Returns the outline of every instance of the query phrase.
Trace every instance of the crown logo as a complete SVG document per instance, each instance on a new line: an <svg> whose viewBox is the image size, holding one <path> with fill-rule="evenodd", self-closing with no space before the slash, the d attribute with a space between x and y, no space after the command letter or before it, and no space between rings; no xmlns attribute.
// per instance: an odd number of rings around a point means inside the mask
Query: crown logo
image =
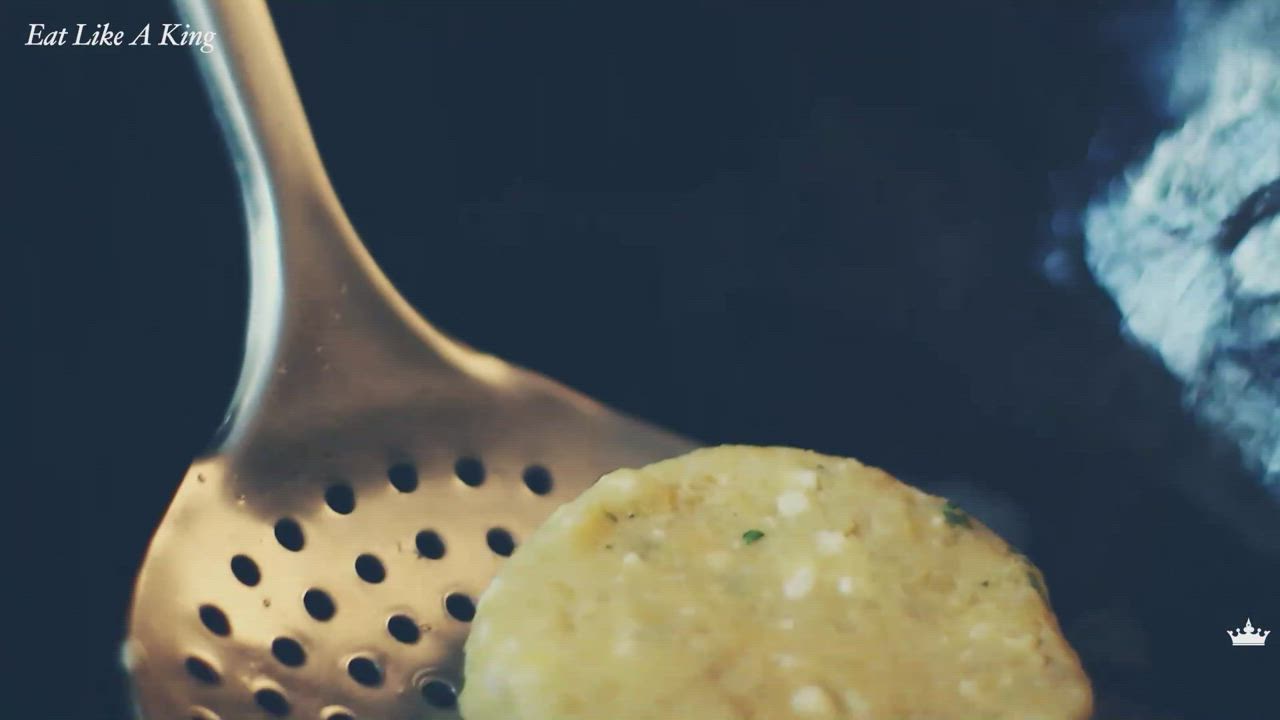
<svg viewBox="0 0 1280 720"><path fill-rule="evenodd" d="M1243 629L1229 630L1227 632L1232 639L1233 646L1264 646L1266 639L1270 632L1254 628L1249 618L1246 623Z"/></svg>

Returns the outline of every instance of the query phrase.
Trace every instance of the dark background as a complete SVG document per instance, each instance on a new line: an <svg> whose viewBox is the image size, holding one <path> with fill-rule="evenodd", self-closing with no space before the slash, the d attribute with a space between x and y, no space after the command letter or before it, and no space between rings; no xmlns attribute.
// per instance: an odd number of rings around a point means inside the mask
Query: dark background
<svg viewBox="0 0 1280 720"><path fill-rule="evenodd" d="M919 483L1014 504L1026 520L1025 549L1045 570L1061 621L1096 683L1100 719L1258 720L1279 714L1280 647L1232 649L1224 632L1246 619L1280 630L1280 515L1226 447L1181 412L1177 385L1156 361L1122 341L1116 309L1088 277L1070 221L1049 232L1054 210L1075 205L1170 121L1152 110L1151 66L1136 59L1170 29L1167 11L1097 3L913 1L892 3L564 2L274 3L273 8L323 155L356 227L397 286L433 321L467 342L560 379L615 406L707 441L790 444L861 457ZM7 503L12 597L33 607L6 611L19 676L7 710L21 717L115 719L126 715L116 654L134 570L179 478L220 421L238 369L247 285L241 209L221 142L187 51L168 48L24 48L28 23L110 22L124 30L174 19L164 2L6 4L3 38L10 92L5 173L12 320L6 342L18 430ZM1043 260L1056 242L1056 278L1046 281Z"/></svg>

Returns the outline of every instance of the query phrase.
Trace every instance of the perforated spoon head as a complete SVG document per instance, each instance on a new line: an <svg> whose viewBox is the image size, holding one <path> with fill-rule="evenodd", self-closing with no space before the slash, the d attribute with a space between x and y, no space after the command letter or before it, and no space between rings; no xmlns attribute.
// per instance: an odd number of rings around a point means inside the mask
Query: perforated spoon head
<svg viewBox="0 0 1280 720"><path fill-rule="evenodd" d="M194 461L156 533L138 579L127 648L128 664L145 718L344 718L448 717L461 680L461 650L477 597L507 554L555 508L611 468L641 464L685 450L683 442L578 400L575 396L513 370L504 388L455 377L451 402L438 402L430 380L400 379L404 402L347 413L338 403L316 422L283 435L258 438Z"/></svg>
<svg viewBox="0 0 1280 720"><path fill-rule="evenodd" d="M344 215L323 171L265 5L247 2L183 0L177 4L194 28L217 31L217 50L199 59L239 170L249 217L252 292L245 364L235 399L213 450L192 463L151 543L137 580L125 650L136 706L144 719L233 720L282 717L325 720L457 717L453 702L462 682L461 651L477 597L503 560L551 511L613 468L645 464L692 448L684 438L616 413L562 385L451 341L413 312L373 264Z"/></svg>

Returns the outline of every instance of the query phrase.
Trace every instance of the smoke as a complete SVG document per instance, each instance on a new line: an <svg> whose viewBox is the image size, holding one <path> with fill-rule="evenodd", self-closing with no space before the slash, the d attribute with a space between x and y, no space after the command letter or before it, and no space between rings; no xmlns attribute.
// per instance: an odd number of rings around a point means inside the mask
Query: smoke
<svg viewBox="0 0 1280 720"><path fill-rule="evenodd" d="M1189 406L1233 440L1262 477L1280 496L1280 214L1280 48L1280 0L1243 0L1223 8L1198 1L1180 5L1178 35L1165 63L1163 105L1182 121L1155 141L1149 156L1088 205L1082 218L1088 267L1120 306L1127 334L1156 352L1183 382Z"/></svg>

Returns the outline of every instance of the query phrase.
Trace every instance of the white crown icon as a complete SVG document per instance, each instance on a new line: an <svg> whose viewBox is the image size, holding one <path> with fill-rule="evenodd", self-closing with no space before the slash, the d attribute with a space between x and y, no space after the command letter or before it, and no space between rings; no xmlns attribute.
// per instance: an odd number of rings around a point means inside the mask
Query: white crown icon
<svg viewBox="0 0 1280 720"><path fill-rule="evenodd" d="M1227 633L1232 639L1233 646L1264 646L1267 637L1271 632L1269 630L1263 631L1252 626L1251 620L1247 619L1246 623L1243 629L1238 628L1234 631L1228 630Z"/></svg>

